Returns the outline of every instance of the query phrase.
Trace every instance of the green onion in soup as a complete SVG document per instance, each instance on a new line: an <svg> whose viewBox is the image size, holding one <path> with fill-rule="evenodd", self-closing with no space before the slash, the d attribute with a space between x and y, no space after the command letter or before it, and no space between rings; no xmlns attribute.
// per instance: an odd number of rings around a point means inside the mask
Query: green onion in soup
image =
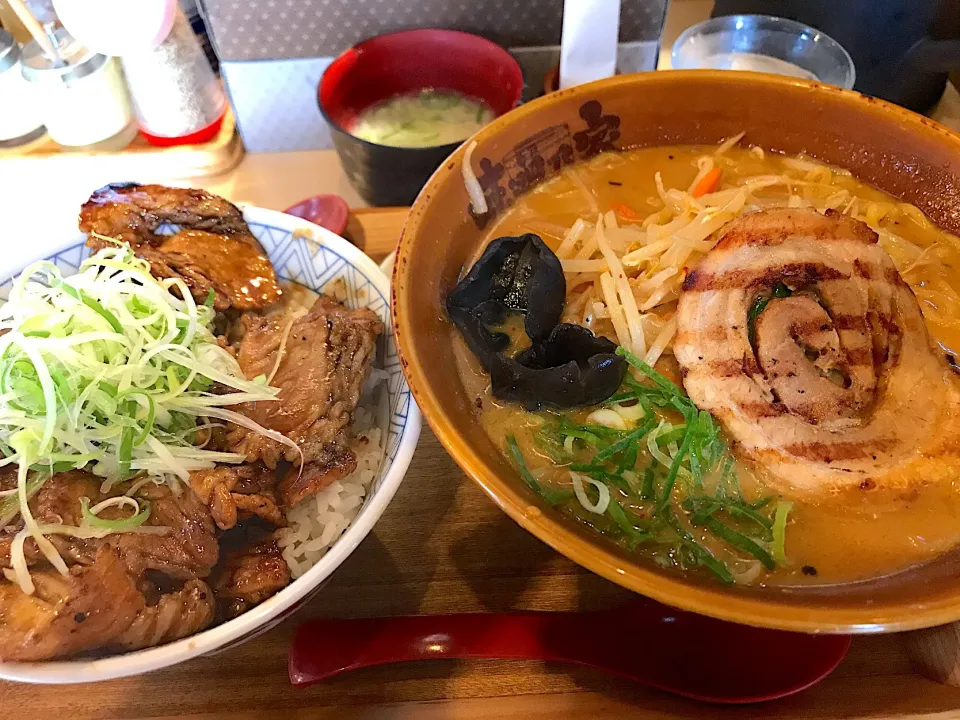
<svg viewBox="0 0 960 720"><path fill-rule="evenodd" d="M491 121L494 116L493 110L480 101L449 90L424 89L417 92L395 96L372 106L362 112L350 130L353 135L372 143L396 147L417 148L433 147L462 141Z"/></svg>

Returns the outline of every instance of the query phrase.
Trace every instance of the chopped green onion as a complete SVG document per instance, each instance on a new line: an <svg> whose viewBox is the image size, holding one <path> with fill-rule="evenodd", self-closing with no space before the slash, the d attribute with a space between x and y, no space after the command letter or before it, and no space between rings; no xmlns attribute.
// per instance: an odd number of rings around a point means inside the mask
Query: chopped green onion
<svg viewBox="0 0 960 720"><path fill-rule="evenodd" d="M517 466L521 476L531 489L552 505L558 504L574 497L573 491L556 490L544 488L534 477L527 466L515 436L509 435L505 438L510 455Z"/></svg>
<svg viewBox="0 0 960 720"><path fill-rule="evenodd" d="M624 436L627 431L621 430L598 424L586 424L578 427L582 430L585 430L599 437L604 441L613 441Z"/></svg>
<svg viewBox="0 0 960 720"><path fill-rule="evenodd" d="M86 456L75 456L79 459L71 461L64 461L54 462L42 465L36 463L31 465L29 469L41 472L55 474L83 468L93 458L91 454ZM89 458L84 461L84 457Z"/></svg>
<svg viewBox="0 0 960 720"><path fill-rule="evenodd" d="M776 564L768 552L754 541L748 537L724 524L711 515L704 519L703 524L718 537L733 546L751 555L757 559L769 570L773 570Z"/></svg>
<svg viewBox="0 0 960 720"><path fill-rule="evenodd" d="M137 389L130 389L118 394L115 398L118 402L133 395L139 395L144 397L148 404L148 410L144 425L140 432L133 441L133 447L139 447L147 438L153 430L156 416L156 402L150 394L144 391ZM135 408L139 406L134 403Z"/></svg>
<svg viewBox="0 0 960 720"><path fill-rule="evenodd" d="M625 393L619 393L612 396L603 402L602 405L607 406L614 405L633 400L639 400L639 394L636 392L627 392Z"/></svg>
<svg viewBox="0 0 960 720"><path fill-rule="evenodd" d="M778 554L775 521L768 512L759 512L769 499L752 502L745 500L734 470L734 459L712 414L699 409L675 383L621 347L616 351L644 377L627 374L620 392L601 405L608 407L618 402L637 401L645 411L634 428L620 430L596 423L579 424L568 415L554 415L558 421L542 425L534 435L534 442L541 452L573 473L580 501L586 509L603 504L611 522L600 530L617 534L619 541L631 550L645 541L670 548L671 557L654 554L654 562L704 568L725 583L734 583L734 577L727 565L686 528L701 525L731 551L756 557L768 570L777 565L770 553ZM552 502L556 492L537 480L526 466L515 436L507 437L508 452L527 484L538 494ZM625 497L653 504L651 518L640 523L622 504ZM641 470L635 469L643 440L653 459ZM588 482L601 492L596 504L586 494ZM683 424L676 424L673 412L683 415ZM674 490L679 478L682 482L682 492ZM658 481L659 467L664 467L662 481ZM575 438L586 445L572 445Z"/></svg>
<svg viewBox="0 0 960 720"><path fill-rule="evenodd" d="M611 496L609 503L607 507L607 512L624 534L629 538L632 549L645 540L649 539L649 534L639 529L631 519L632 515L628 516L626 512L615 498Z"/></svg>
<svg viewBox="0 0 960 720"><path fill-rule="evenodd" d="M4 498L0 503L0 528L6 527L16 517L20 510L18 495L14 494ZM35 472L27 478L26 485L26 494L28 501L36 493L51 476L51 475L45 472Z"/></svg>
<svg viewBox="0 0 960 720"><path fill-rule="evenodd" d="M673 460L666 477L662 494L657 506L657 511L661 512L668 506L674 485L683 459L686 455L689 449L693 434L691 432L687 432Z"/></svg>
<svg viewBox="0 0 960 720"><path fill-rule="evenodd" d="M644 472L643 478L643 482L641 490L641 498L648 501L655 499L654 472L654 465L651 463Z"/></svg>
<svg viewBox="0 0 960 720"><path fill-rule="evenodd" d="M734 500L720 499L707 496L690 496L684 500L683 507L693 513L692 521L696 524L702 524L703 520L718 511L722 510L728 513L733 518L752 521L762 528L765 540L773 539L770 531L773 525L773 521L757 512L751 505Z"/></svg>
<svg viewBox="0 0 960 720"><path fill-rule="evenodd" d="M212 308L214 304L215 296L215 292L212 286L208 291L207 296L204 301L203 305L208 308Z"/></svg>
<svg viewBox="0 0 960 720"><path fill-rule="evenodd" d="M639 449L639 443L631 443L622 454L620 462L617 465L617 474L622 476L625 472L632 471L635 467L637 462Z"/></svg>
<svg viewBox="0 0 960 720"><path fill-rule="evenodd" d="M423 90L420 94L420 101L423 106L433 110L443 110L452 108L460 104L461 100L460 96L453 92L449 92L429 90Z"/></svg>
<svg viewBox="0 0 960 720"><path fill-rule="evenodd" d="M734 457L727 455L722 471L720 479L717 484L716 497L721 500L727 497L730 491L730 486L733 485L737 497L742 501L743 499L741 489L733 471Z"/></svg>
<svg viewBox="0 0 960 720"><path fill-rule="evenodd" d="M609 472L602 467L594 464L574 463L569 465L569 469L573 471L582 473L602 482L607 482L625 490L629 490L629 485L620 475Z"/></svg>
<svg viewBox="0 0 960 720"><path fill-rule="evenodd" d="M594 457L593 462L599 462L611 457L624 450L629 446L633 445L639 440L647 435L653 428L657 422L656 418L652 415L645 420L643 424L606 448L598 452Z"/></svg>
<svg viewBox="0 0 960 720"><path fill-rule="evenodd" d="M118 467L117 475L122 479L126 479L130 474L130 470L134 437L134 433L131 427L123 427L121 434L121 441L118 447L117 463Z"/></svg>
<svg viewBox="0 0 960 720"><path fill-rule="evenodd" d="M786 565L788 561L785 551L785 533L788 516L793 507L792 503L780 501L776 507L772 531L773 537L773 556L777 564Z"/></svg>
<svg viewBox="0 0 960 720"><path fill-rule="evenodd" d="M678 534L682 548L691 554L697 565L704 567L715 574L724 584L734 584L734 578L732 574L723 562L719 560L706 548L701 545L681 524L673 513L666 511L658 515Z"/></svg>
<svg viewBox="0 0 960 720"><path fill-rule="evenodd" d="M558 430L559 435L569 436L580 439L596 447L601 443L601 439L591 432L578 428L564 418Z"/></svg>
<svg viewBox="0 0 960 720"><path fill-rule="evenodd" d="M616 349L616 354L625 358L628 363L639 370L650 379L651 379L658 388L667 393L682 400L686 403L692 405L692 401L681 391L679 387L640 358L620 346ZM637 389L644 388L640 384Z"/></svg>
<svg viewBox="0 0 960 720"><path fill-rule="evenodd" d="M562 443L557 441L555 434L552 434L543 427L534 435L534 442L535 446L550 457L553 462L559 465L564 465L570 461L570 456L564 449Z"/></svg>
<svg viewBox="0 0 960 720"><path fill-rule="evenodd" d="M656 442L661 445L668 445L672 442L683 439L688 431L688 426L682 423L681 425L675 426L665 432L660 433L656 438Z"/></svg>
<svg viewBox="0 0 960 720"><path fill-rule="evenodd" d="M121 334L125 333L123 327L114 314L105 309L101 303L87 294L78 290L64 281L60 279L58 287L68 294L81 302L104 318L116 333Z"/></svg>
<svg viewBox="0 0 960 720"><path fill-rule="evenodd" d="M715 574L720 580L726 584L732 584L734 581L734 577L725 564L720 561L704 547L695 543L687 546L692 549L697 560L701 565Z"/></svg>
<svg viewBox="0 0 960 720"><path fill-rule="evenodd" d="M771 534L773 521L759 513L749 504L731 501L725 504L724 508L731 517L751 521L763 528L763 535L765 540L773 539Z"/></svg>
<svg viewBox="0 0 960 720"><path fill-rule="evenodd" d="M149 502L143 501L143 510L136 514L126 518L115 520L109 520L101 518L92 512L89 506L89 499L85 497L80 498L81 508L81 513L85 524L91 527L105 529L115 532L130 530L141 526L149 517L151 513L151 507Z"/></svg>

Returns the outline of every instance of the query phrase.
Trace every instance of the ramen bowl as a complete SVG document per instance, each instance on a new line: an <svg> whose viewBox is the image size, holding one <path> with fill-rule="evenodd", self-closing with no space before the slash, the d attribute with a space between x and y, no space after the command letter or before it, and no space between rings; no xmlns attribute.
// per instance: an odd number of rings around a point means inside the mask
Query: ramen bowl
<svg viewBox="0 0 960 720"><path fill-rule="evenodd" d="M874 633L930 626L960 619L960 553L952 551L913 569L856 583L794 587L722 585L712 580L664 571L626 551L546 504L523 483L514 467L481 427L470 396L456 373L456 334L442 303L480 248L494 222L519 195L530 191L574 162L587 160L605 150L617 151L679 144L716 144L745 130L749 144L791 155L803 153L821 162L849 170L859 180L914 205L946 231L960 232L960 137L936 123L898 107L831 86L779 76L727 71L677 71L618 77L554 93L522 107L491 123L451 156L427 183L412 209L403 234L394 273L392 309L401 361L416 401L437 436L462 469L517 523L572 560L620 585L673 606L740 623L797 631ZM472 148L472 165L489 207L485 214L473 214L460 169L468 148Z"/></svg>

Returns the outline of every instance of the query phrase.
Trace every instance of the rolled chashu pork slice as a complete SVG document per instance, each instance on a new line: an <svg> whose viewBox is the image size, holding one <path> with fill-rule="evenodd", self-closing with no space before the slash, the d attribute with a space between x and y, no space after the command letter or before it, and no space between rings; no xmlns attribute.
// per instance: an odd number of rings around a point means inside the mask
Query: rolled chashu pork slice
<svg viewBox="0 0 960 720"><path fill-rule="evenodd" d="M775 209L750 214L732 223L718 244L686 279L678 308L678 333L674 348L688 394L699 407L709 411L722 422L740 455L763 468L769 481L786 494L822 494L850 488L906 488L957 476L958 432L957 410L960 398L956 377L931 342L917 300L877 241L877 235L863 223L829 210L825 216L812 210Z"/></svg>

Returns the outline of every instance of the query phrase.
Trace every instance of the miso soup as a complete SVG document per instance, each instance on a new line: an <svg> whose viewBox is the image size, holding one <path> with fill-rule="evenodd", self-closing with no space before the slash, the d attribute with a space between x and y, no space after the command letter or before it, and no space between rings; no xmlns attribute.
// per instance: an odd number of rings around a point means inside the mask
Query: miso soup
<svg viewBox="0 0 960 720"><path fill-rule="evenodd" d="M358 138L377 144L397 147L422 148L443 145L463 141L492 120L495 112L483 102L450 90L424 89L418 92L395 96L364 110L349 131Z"/></svg>

